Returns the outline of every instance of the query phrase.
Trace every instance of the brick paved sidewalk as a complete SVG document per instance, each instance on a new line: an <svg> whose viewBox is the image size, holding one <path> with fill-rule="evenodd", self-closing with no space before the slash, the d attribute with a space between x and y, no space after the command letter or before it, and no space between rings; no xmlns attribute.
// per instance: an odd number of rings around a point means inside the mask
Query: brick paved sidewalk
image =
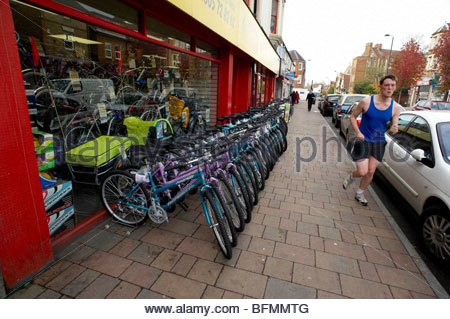
<svg viewBox="0 0 450 319"><path fill-rule="evenodd" d="M202 213L198 194L186 199L190 211L178 211L170 215L170 222L159 227L149 222L136 230L115 224L109 219L74 242L63 250L56 252L54 265L36 278L33 284L13 294L10 298L282 298L435 298L436 294L410 256L371 195L366 191L369 207L362 207L353 198L356 185L346 192L342 188L342 180L353 167L343 148L342 161L338 161L338 143L327 141L327 158L324 162L322 133L324 128L328 139L335 137L318 112L307 112L305 102L295 106L295 113L289 127L288 139L289 147L272 172L264 190L260 194L260 204L254 208L252 221L241 234L231 260L223 258ZM300 171L296 172L296 138L308 137L313 138L317 146L314 160L301 162ZM300 155L304 160L314 154L314 147L305 140L300 145Z"/></svg>

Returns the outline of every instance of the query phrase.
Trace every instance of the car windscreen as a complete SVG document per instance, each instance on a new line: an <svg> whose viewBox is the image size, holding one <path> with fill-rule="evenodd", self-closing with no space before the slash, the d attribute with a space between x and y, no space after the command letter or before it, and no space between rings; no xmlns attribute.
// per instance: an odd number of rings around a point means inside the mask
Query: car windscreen
<svg viewBox="0 0 450 319"><path fill-rule="evenodd" d="M339 100L340 96L330 96L332 97L328 97L327 100L330 102L337 102Z"/></svg>
<svg viewBox="0 0 450 319"><path fill-rule="evenodd" d="M364 98L364 96L349 96L344 100L343 104L348 105L352 105L354 103L358 102Z"/></svg>
<svg viewBox="0 0 450 319"><path fill-rule="evenodd" d="M449 165L450 163L450 122L445 122L437 124L437 128L438 138L442 153L445 160Z"/></svg>
<svg viewBox="0 0 450 319"><path fill-rule="evenodd" d="M434 102L431 104L433 104L432 108L434 109L443 110L450 110L450 102Z"/></svg>

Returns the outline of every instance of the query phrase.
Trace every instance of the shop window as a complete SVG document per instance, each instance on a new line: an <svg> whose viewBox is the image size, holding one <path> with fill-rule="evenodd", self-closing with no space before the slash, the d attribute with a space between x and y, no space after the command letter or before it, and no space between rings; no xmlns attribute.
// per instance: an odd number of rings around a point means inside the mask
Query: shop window
<svg viewBox="0 0 450 319"><path fill-rule="evenodd" d="M164 23L149 16L147 16L147 36L153 39L170 44L183 49L190 50L190 46L191 36L179 30Z"/></svg>
<svg viewBox="0 0 450 319"><path fill-rule="evenodd" d="M102 19L138 32L138 10L130 6L119 0L97 1L99 0L79 0L75 1L71 0L54 0L54 1L62 4L77 10Z"/></svg>
<svg viewBox="0 0 450 319"><path fill-rule="evenodd" d="M195 117L202 114L202 123L214 123L217 111L218 67L217 63L147 41L138 39L48 11L13 1L11 5L22 71L30 113L30 124L34 133L37 158L43 190L56 184L73 186L73 200L75 208L67 222L63 222L60 228L51 230L51 236L55 236L64 229L74 227L79 223L103 208L98 187L107 171L122 167L126 159L132 158L131 149L139 149L149 141L154 142L158 135L143 134L126 125L128 119L133 117L136 121L151 121L157 119L167 119L172 127L181 135L192 129ZM76 157L73 150L100 141L104 136L121 137L131 140L131 148L124 144L121 150L99 162L93 147L87 157ZM170 112L169 96L176 96L178 103L190 109L185 126L176 115ZM56 208L47 212L50 220L55 216ZM165 37L179 38L181 33L169 34ZM68 50L68 40L72 43L73 50ZM71 203L69 197L64 205ZM164 131L162 136L167 135L169 131Z"/></svg>
<svg viewBox="0 0 450 319"><path fill-rule="evenodd" d="M107 58L111 59L112 57L112 48L111 43L107 42L105 42L105 58Z"/></svg>

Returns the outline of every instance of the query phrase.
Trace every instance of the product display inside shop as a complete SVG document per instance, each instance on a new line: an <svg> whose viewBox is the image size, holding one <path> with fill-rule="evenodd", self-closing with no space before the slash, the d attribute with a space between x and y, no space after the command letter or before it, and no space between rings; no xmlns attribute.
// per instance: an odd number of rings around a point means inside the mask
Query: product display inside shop
<svg viewBox="0 0 450 319"><path fill-rule="evenodd" d="M201 134L216 117L218 69L217 63L172 48L189 49L185 41L190 36L178 31L168 36L175 29L148 17L147 38L169 43L167 47L106 29L19 1L10 1L28 106L42 190L51 236L56 236L103 209L99 194L99 187L107 174L112 171L129 167L156 145L162 144L173 137L189 134ZM114 18L111 22L136 31L137 10L122 4L101 10L115 10ZM60 1L65 5L76 5L75 9L102 18L108 17L108 13L98 10L96 1ZM215 55L214 46L204 44L204 51L197 48L197 52L210 57ZM127 20L123 19L119 11L127 10Z"/></svg>

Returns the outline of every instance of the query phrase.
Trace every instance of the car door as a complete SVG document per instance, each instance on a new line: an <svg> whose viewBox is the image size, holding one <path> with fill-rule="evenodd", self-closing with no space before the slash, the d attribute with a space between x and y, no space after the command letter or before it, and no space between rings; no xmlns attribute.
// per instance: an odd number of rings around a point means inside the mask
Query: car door
<svg viewBox="0 0 450 319"><path fill-rule="evenodd" d="M404 154L408 148L411 143L410 139L411 137L406 133L410 123L416 116L412 114L400 114L399 118L398 129L398 133L394 135L390 134L387 130L386 135L386 141L387 143L383 159L379 167L379 169L381 172L396 189L400 189L402 184L400 176L393 170L397 164L397 159L393 157L395 151L398 154Z"/></svg>
<svg viewBox="0 0 450 319"><path fill-rule="evenodd" d="M424 193L430 182L429 177L433 175L434 161L433 147L432 143L430 126L423 117L418 116L410 122L406 132L408 144L404 145L394 145L391 156L393 160L390 164L394 174L393 174L398 180L399 187L397 189L403 196L416 210L420 210L420 194ZM416 149L423 149L426 159L422 162L417 161L409 154Z"/></svg>
<svg viewBox="0 0 450 319"><path fill-rule="evenodd" d="M341 131L347 139L347 133L351 124L350 123L350 118L351 114L353 111L355 104L353 104L346 112L343 116L341 120L341 124L340 129Z"/></svg>

